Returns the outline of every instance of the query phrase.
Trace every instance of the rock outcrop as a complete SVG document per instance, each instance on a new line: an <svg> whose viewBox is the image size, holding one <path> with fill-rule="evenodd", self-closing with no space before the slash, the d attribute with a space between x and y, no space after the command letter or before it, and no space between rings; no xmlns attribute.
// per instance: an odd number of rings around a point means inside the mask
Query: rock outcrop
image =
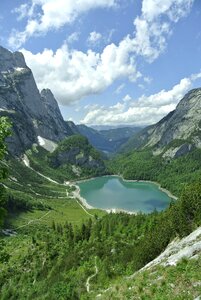
<svg viewBox="0 0 201 300"><path fill-rule="evenodd" d="M35 143L40 143L40 138L56 143L68 136L73 134L70 128L63 119L56 101L50 90L46 89L40 93L35 82L32 72L27 66L22 53L18 52L13 53L2 47L0 47L0 116L4 115L9 117L11 119L13 126L13 135L8 140L8 145L10 153L16 156L21 155L26 149L30 148Z"/></svg>

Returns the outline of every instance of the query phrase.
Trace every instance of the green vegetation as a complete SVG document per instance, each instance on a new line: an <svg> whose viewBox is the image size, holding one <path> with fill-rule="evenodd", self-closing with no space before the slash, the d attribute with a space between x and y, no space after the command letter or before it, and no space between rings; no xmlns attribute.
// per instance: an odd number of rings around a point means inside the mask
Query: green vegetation
<svg viewBox="0 0 201 300"><path fill-rule="evenodd" d="M135 275L133 279L128 279L120 280L107 291L102 294L100 300L118 299L135 299L150 300L148 299L157 300L194 300L201 294L200 279L201 256L197 259L193 259L189 260L185 259L181 260L176 266L170 266L166 267L160 266L154 267L149 270L143 271ZM89 299L95 299L98 293L92 293Z"/></svg>
<svg viewBox="0 0 201 300"><path fill-rule="evenodd" d="M54 220L54 222L61 222L62 224L68 221L76 224L80 224L89 218L89 217L80 205L73 197L74 186L65 185L53 182L43 177L33 170L28 168L19 161L15 159L11 159L6 162L8 171L10 175L8 179L3 182L7 188L6 191L6 201L4 206L8 211L9 213L5 221L5 227L16 227L27 224L31 220L37 219L49 212L49 214L44 218L42 222L50 226ZM95 210L89 212L93 214L103 215L105 213Z"/></svg>
<svg viewBox="0 0 201 300"><path fill-rule="evenodd" d="M7 161L1 161L1 167L5 166L9 173L9 177L4 179L4 184L6 188L6 200L3 205L8 211L8 215L5 221L5 228L10 228L9 236L0 235L0 299L5 300L37 299L60 300L93 299L105 289L111 288L103 294L103 299L132 299L133 295L141 299L173 299L172 276L177 284L177 299L184 299L189 286L190 296L198 296L199 286L192 286L198 279L198 272L195 268L201 261L181 261L177 267L158 267L150 274L149 270L135 275L135 279L126 279L160 254L175 237L184 237L201 225L201 187L200 183L201 175L201 150L195 150L187 155L173 160L165 159L160 156L153 156L150 151L138 151L128 154L119 156L107 162L108 172L121 174L127 179L140 179L157 181L179 196L179 200L172 203L165 211L148 214L128 215L123 213L115 214L109 214L96 210L88 210L84 209L74 195L75 186L64 184L64 181L99 175L106 172L99 153L93 149L85 138L78 136L74 136L66 139L60 143L58 148L50 154L42 148L35 146L26 152L31 167L27 167L19 160L10 157ZM90 293L87 292L88 286L90 280ZM187 181L194 182L187 187ZM94 168L89 164L93 162Z"/></svg>
<svg viewBox="0 0 201 300"><path fill-rule="evenodd" d="M71 168L74 174L74 178L83 177L99 176L105 174L105 167L100 153L91 146L88 141L84 136L79 135L75 135L67 138L60 142L58 146L54 152L48 155L50 165L54 168L61 170L63 174L63 172L67 172ZM74 170L72 167L73 164ZM72 179L72 174L71 177Z"/></svg>
<svg viewBox="0 0 201 300"><path fill-rule="evenodd" d="M179 157L174 159L170 159L164 158L160 155L154 156L151 150L134 151L128 154L120 155L109 161L107 163L110 173L115 174L120 174L126 179L148 180L155 181L159 182L163 187L169 190L176 195L179 196L185 184L196 181L197 179L201 177L201 149L196 149L184 156Z"/></svg>
<svg viewBox="0 0 201 300"><path fill-rule="evenodd" d="M39 146L33 146L33 148L27 151L26 154L29 159L31 167L40 172L44 175L62 183L66 180L72 180L88 178L94 176L99 176L105 174L105 166L102 158L100 153L91 146L86 138L79 135L75 135L67 138L60 142L58 146L54 152L50 153L41 147Z"/></svg>
<svg viewBox="0 0 201 300"><path fill-rule="evenodd" d="M5 140L10 134L10 128L11 126L7 118L5 117L1 117L0 120L0 162L2 161L6 153L6 149ZM0 170L0 227L2 224L2 222L5 215L5 208L4 210L5 202L5 189L2 183L6 178L7 176L7 168L5 164L2 164Z"/></svg>
<svg viewBox="0 0 201 300"><path fill-rule="evenodd" d="M91 280L91 290L98 292L109 287L113 283L120 280L123 276L127 276L132 274L161 253L172 239L179 235L181 237L186 235L201 224L201 187L199 183L188 187L183 192L180 200L171 205L169 209L160 213L154 212L149 215L110 214L100 218L94 217L85 221L81 226L71 222L59 222L59 218L50 224L51 212L42 219L38 214L38 219L31 223L26 220L27 226L13 222L19 235L1 239L1 249L2 257L0 265L1 270L0 281L0 299L95 299L86 290L87 278L94 273L95 256L99 273ZM147 293L148 287L141 290Z"/></svg>

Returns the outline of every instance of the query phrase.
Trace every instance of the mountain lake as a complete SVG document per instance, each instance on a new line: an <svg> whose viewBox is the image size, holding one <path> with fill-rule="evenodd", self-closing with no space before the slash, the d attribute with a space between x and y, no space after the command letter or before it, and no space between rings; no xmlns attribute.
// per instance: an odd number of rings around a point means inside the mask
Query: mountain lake
<svg viewBox="0 0 201 300"><path fill-rule="evenodd" d="M172 199L167 193L160 189L160 187L156 184L151 182L131 181L127 181L118 176L103 176L84 181L77 182L77 186L79 187L80 191L80 196L85 199L88 205L92 207L109 211L124 211L132 213L137 212L149 213L155 210L161 211L168 207Z"/></svg>

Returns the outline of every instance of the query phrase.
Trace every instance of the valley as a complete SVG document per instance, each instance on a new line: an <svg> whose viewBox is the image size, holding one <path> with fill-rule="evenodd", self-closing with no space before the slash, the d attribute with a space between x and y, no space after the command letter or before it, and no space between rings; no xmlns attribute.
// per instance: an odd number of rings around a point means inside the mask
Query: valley
<svg viewBox="0 0 201 300"><path fill-rule="evenodd" d="M201 143L200 128L201 97L200 88L189 91L181 100L176 109L156 124L143 128L135 127L103 130L99 131L84 125L76 125L71 121L64 121L55 98L51 91L46 89L39 92L31 70L27 66L21 52L11 52L0 46L0 179L0 219L1 223L0 246L0 298L4 300L41 299L55 300L118 299L193 299L201 295L200 285L201 167ZM180 258L173 264L158 263L158 257L168 252L169 256L178 254ZM167 194L156 185L148 181L156 182L175 196L177 200L171 201ZM75 183L79 185L81 197L86 198L86 202L81 201ZM184 252L185 247L192 250ZM110 152L109 156L102 152ZM132 211L136 214L124 213Z"/></svg>

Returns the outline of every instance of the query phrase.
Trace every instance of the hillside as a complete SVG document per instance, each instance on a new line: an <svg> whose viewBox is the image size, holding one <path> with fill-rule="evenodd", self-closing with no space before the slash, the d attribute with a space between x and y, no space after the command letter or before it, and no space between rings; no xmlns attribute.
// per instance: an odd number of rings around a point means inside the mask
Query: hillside
<svg viewBox="0 0 201 300"><path fill-rule="evenodd" d="M82 125L76 125L77 128L80 134L86 137L93 146L97 149L101 151L111 152L113 151L112 146L108 141L109 140L105 139L103 135L102 135L96 130L85 125L81 124Z"/></svg>
<svg viewBox="0 0 201 300"><path fill-rule="evenodd" d="M47 195L41 195L40 199L44 204L49 202L49 207L44 207L41 211L33 210L27 213L22 213L16 218L10 218L11 231L5 230L10 237L1 237L1 256L0 295L1 299L50 299L54 300L59 299L95 299L97 295L103 299L128 299L133 296L140 297L150 297L170 300L175 293L173 284L177 283L177 294L183 297L177 299L185 299L189 290L189 300L200 295L200 275L198 267L200 263L200 229L179 243L177 236L181 238L187 236L200 225L201 216L200 185L196 184L188 187L183 193L179 201L163 212L144 215L110 214L97 218L94 211L90 211L90 216L80 210L71 196L72 191L67 187L70 196L65 197L65 186L57 187L56 183L51 183L53 193L60 190L59 197ZM150 269L145 267L144 271L136 273L165 250L169 243L171 245L166 249L172 249L166 261L172 261L174 254L178 252L178 264L176 268L150 263ZM195 255L194 260L180 260L187 253L181 250L184 246L191 247L191 256Z"/></svg>
<svg viewBox="0 0 201 300"><path fill-rule="evenodd" d="M201 148L201 121L200 117L201 113L201 89L199 88L190 91L183 97L177 106L175 110L171 112L165 117L160 121L154 125L145 128L140 132L129 139L127 143L122 146L121 152L125 152L137 149L144 149L149 148L153 149L154 155L163 154L163 157L177 157L181 155L186 154L190 152L195 148Z"/></svg>
<svg viewBox="0 0 201 300"><path fill-rule="evenodd" d="M94 292L89 299L99 298L97 299L147 299L165 299L169 300L176 299L199 299L201 291L200 286L200 277L201 257L200 253L201 249L201 226L188 236L180 240L178 238L172 241L172 242L161 255L134 274L119 280L114 284L110 286L107 290L103 290L98 294Z"/></svg>
<svg viewBox="0 0 201 300"><path fill-rule="evenodd" d="M179 103L174 111L170 113L160 121L154 125L148 126L136 134L131 138L121 147L119 155L108 162L108 167L111 173L123 175L122 176L127 179L150 180L159 182L165 188L170 190L178 196L185 185L196 180L201 174L201 137L200 133L201 127L201 89L195 89L188 92Z"/></svg>
<svg viewBox="0 0 201 300"><path fill-rule="evenodd" d="M105 168L103 160L100 153L91 146L86 138L80 135L75 135L65 139L59 143L57 148L53 152L48 155L48 159L51 166L55 169L63 169L67 168L68 170L70 167L74 174L74 177L77 178L85 176L89 177L90 176L96 176L100 175L105 174ZM72 176L73 179L73 173Z"/></svg>

